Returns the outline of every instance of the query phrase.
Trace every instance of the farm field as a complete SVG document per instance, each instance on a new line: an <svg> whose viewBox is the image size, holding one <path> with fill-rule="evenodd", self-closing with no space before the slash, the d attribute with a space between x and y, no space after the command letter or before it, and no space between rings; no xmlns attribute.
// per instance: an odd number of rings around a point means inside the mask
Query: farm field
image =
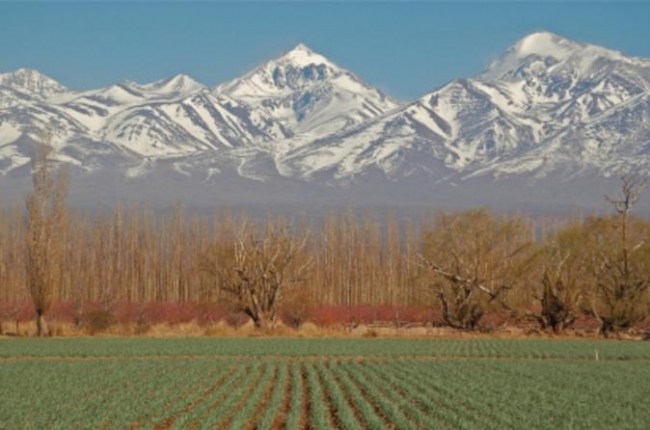
<svg viewBox="0 0 650 430"><path fill-rule="evenodd" d="M259 429L529 429L647 429L650 421L650 383L650 342L571 340L486 340L318 339L0 339L0 429L184 429L188 428Z"/></svg>

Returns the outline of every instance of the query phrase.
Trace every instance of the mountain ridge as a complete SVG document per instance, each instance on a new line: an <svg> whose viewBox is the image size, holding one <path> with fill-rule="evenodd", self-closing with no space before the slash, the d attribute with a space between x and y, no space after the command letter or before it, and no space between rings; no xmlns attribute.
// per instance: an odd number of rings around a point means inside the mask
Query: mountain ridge
<svg viewBox="0 0 650 430"><path fill-rule="evenodd" d="M29 143L41 140L47 130L56 161L69 164L87 176L101 169L112 169L132 181L163 169L204 184L227 180L224 172L254 181L277 181L282 178L329 186L351 187L365 176L380 175L390 182L419 180L428 186L454 181L455 187L472 178L534 182L551 177L568 184L576 177L595 174L608 179L630 169L650 175L650 61L586 43L576 42L548 32L537 32L520 39L475 77L455 79L409 103L398 103L302 43L274 59L265 61L242 76L211 88L181 74L144 85L127 81L99 89L74 92L39 72L24 69L0 75L0 178L29 165Z"/></svg>

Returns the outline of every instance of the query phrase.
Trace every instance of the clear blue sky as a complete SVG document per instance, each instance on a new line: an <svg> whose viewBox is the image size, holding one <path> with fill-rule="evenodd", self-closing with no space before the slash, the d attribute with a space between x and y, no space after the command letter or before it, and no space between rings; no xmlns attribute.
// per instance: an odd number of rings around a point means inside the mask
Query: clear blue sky
<svg viewBox="0 0 650 430"><path fill-rule="evenodd" d="M400 2L324 2L150 3L0 3L0 71L10 71L23 67L39 69L72 89L94 88L129 79L145 83L183 72L210 86L232 78L302 42L394 97L405 100L417 97L454 78L473 76L520 37L535 31L550 31L572 39L602 45L632 55L650 57L650 3L600 2L544 2L540 3L468 2Z"/></svg>

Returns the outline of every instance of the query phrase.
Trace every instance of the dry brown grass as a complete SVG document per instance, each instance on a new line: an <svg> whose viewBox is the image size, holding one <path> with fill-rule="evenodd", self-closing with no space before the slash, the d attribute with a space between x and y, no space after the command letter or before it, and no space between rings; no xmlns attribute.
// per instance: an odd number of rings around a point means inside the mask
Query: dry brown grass
<svg viewBox="0 0 650 430"><path fill-rule="evenodd" d="M87 328L78 327L71 323L53 321L51 327L53 336L70 338L89 337L103 338L120 337L177 338L219 337L224 338L265 338L272 337L295 338L392 338L455 339L515 339L548 338L560 339L599 338L598 330L588 329L568 330L560 334L509 326L503 326L487 331L464 331L446 327L435 327L428 325L405 327L397 327L361 324L353 328L342 325L322 327L310 322L304 323L298 330L281 324L273 330L262 330L255 328L251 322L236 328L222 320L210 325L199 324L195 321L175 324L153 324L144 331L136 324L114 324L104 331L91 333ZM36 327L33 322L21 323L16 334L14 322L4 322L5 332L0 338L25 337L36 337ZM624 338L643 339L644 329L621 334Z"/></svg>

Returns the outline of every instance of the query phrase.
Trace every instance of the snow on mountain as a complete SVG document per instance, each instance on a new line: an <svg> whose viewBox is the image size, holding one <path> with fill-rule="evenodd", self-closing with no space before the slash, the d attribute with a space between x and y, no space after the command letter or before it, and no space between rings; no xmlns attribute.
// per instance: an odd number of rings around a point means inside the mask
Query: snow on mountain
<svg viewBox="0 0 650 430"><path fill-rule="evenodd" d="M102 130L114 116L124 113L126 110L150 104L156 101L170 101L183 98L205 89L203 85L184 75L178 75L174 77L149 84L142 85L132 82L125 82L98 89L75 93L70 93L53 99L52 102L69 115L85 125L91 133L101 136L107 134Z"/></svg>
<svg viewBox="0 0 650 430"><path fill-rule="evenodd" d="M546 32L540 32L531 34L523 38L505 52L500 58L496 60L480 75L480 79L485 80L490 80L513 76L521 75L524 70L522 67L543 72L549 67L559 62L584 49L585 45L568 40L554 34Z"/></svg>
<svg viewBox="0 0 650 430"><path fill-rule="evenodd" d="M170 101L158 101L129 108L112 117L102 131L102 139L115 143L140 155L161 157L185 155L202 151L222 149L230 149L285 137L286 131L272 120L252 111L249 107L226 98L213 95L206 91L200 91L180 100Z"/></svg>
<svg viewBox="0 0 650 430"><path fill-rule="evenodd" d="M267 62L251 71L242 77L218 86L214 90L215 94L225 95L259 109L265 110L288 130L295 134L309 133L313 135L320 135L341 130L383 114L397 107L397 103L387 97L376 89L370 87L350 72L339 67L321 55L300 44L279 58Z"/></svg>
<svg viewBox="0 0 650 430"><path fill-rule="evenodd" d="M141 85L130 81L128 85L144 94L149 99L170 99L184 97L206 88L205 86L188 76L183 74L179 74L170 78L157 81L152 83Z"/></svg>
<svg viewBox="0 0 650 430"><path fill-rule="evenodd" d="M335 180L360 174L372 167L377 167L394 179L420 171L440 170L440 164L455 170L463 169L480 157L489 158L507 150L522 140L529 139L533 128L504 115L500 121L492 121L503 114L492 100L488 92L480 90L471 80L456 80L442 88L394 112L363 124L351 130L329 135L284 154L278 159L281 170L309 178L321 172L331 172Z"/></svg>
<svg viewBox="0 0 650 430"><path fill-rule="evenodd" d="M647 150L650 112L647 101L650 94L650 60L625 56L619 52L588 44L572 42L548 33L537 33L523 39L507 52L501 60L493 64L479 79L493 83L510 92L513 104L503 109L511 116L538 120L542 128L525 152L518 148L505 156L506 160L491 160L491 171L510 172L515 165L515 172L528 169L543 175L571 164L580 168L594 167L605 172L616 172L624 164L636 164ZM509 67L512 52L519 54L519 64ZM496 69L502 71L494 78Z"/></svg>
<svg viewBox="0 0 650 430"><path fill-rule="evenodd" d="M0 109L4 109L16 106L23 106L48 100L68 93L69 91L64 86L52 79L34 70L24 69L20 69L14 72L0 74Z"/></svg>
<svg viewBox="0 0 650 430"><path fill-rule="evenodd" d="M58 159L90 173L112 164L128 178L150 175L162 166L182 176L213 184L220 175L258 181L306 180L311 184L348 184L380 177L394 183L425 177L431 183L457 183L461 180L487 182L489 178L523 178L568 180L590 172L605 176L633 167L650 172L650 60L626 56L619 52L543 32L531 34L518 41L474 79L456 79L410 103L401 106L319 54L302 45L238 78L210 89L182 74L145 85L128 81L93 90L74 92L37 72L24 70L0 75L0 176L28 163L31 145L47 134Z"/></svg>
<svg viewBox="0 0 650 430"><path fill-rule="evenodd" d="M284 138L292 134L263 112L252 109L227 97L214 95L203 85L182 74L171 78L143 85L132 82L125 82L98 89L79 92L56 92L47 100L0 85L0 130L5 130L0 137L0 145L7 147L0 154L14 154L9 162L9 155L4 155L8 171L28 163L29 153L20 150L22 157L15 156L16 150L7 148L12 142L39 141L46 130L51 136L50 141L56 151L62 152L69 146L81 141L109 145L111 153L118 152L127 158L140 157L178 157L202 151L224 149Z"/></svg>
<svg viewBox="0 0 650 430"><path fill-rule="evenodd" d="M0 86L8 87L28 94L32 96L36 96L42 99L46 99L52 96L68 92L68 89L56 81L37 71L23 68L11 73L0 74Z"/></svg>
<svg viewBox="0 0 650 430"><path fill-rule="evenodd" d="M549 33L535 33L519 41L475 79L456 80L408 105L349 130L318 137L277 157L280 171L287 175L345 180L377 168L392 178L399 178L417 171L429 171L438 176L448 171L460 172L467 176L532 173L543 176L555 171L591 167L610 172L624 164L636 163L650 144L650 110L647 102L650 95L650 60L627 57L618 52L591 45L573 42Z"/></svg>
<svg viewBox="0 0 650 430"><path fill-rule="evenodd" d="M0 85L0 109L3 109L18 105L25 104L39 100L38 97L16 89L6 86Z"/></svg>

